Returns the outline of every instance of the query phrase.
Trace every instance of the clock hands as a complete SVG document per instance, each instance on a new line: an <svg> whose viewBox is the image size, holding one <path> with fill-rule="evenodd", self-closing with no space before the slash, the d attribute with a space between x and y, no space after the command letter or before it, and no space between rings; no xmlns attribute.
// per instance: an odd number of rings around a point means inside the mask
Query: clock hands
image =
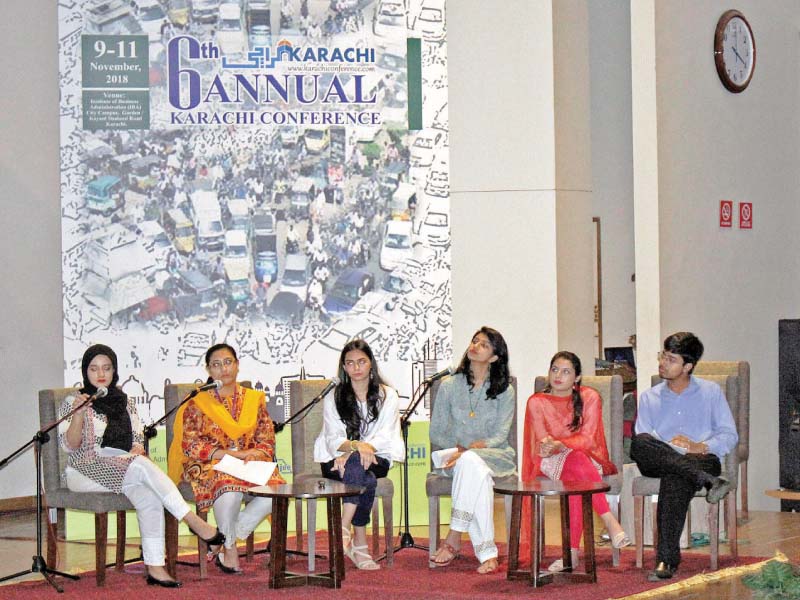
<svg viewBox="0 0 800 600"><path fill-rule="evenodd" d="M735 55L742 64L744 66L746 65L745 61L742 58L736 49L736 47L732 46L731 48L733 51Z"/></svg>

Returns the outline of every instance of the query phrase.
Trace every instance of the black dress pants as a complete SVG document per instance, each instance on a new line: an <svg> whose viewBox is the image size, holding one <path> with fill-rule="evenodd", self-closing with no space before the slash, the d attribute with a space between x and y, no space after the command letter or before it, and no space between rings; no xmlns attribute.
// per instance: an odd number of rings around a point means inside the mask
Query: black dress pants
<svg viewBox="0 0 800 600"><path fill-rule="evenodd" d="M631 447L631 456L638 466L641 473L648 477L660 478L660 484L657 514L658 537L657 542L657 562L663 562L676 568L680 562L680 539L689 505L696 492L704 486L711 483L721 472L721 463L715 454L681 454L665 443L648 434L638 434L633 437Z"/></svg>

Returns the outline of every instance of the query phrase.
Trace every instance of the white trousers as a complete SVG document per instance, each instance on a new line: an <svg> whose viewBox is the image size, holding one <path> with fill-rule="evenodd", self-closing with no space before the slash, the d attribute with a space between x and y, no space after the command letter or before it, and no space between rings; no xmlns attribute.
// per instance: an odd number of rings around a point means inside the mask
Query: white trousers
<svg viewBox="0 0 800 600"><path fill-rule="evenodd" d="M174 484L162 470L146 457L138 456L129 466L122 483L122 492L131 502L135 508L140 532L144 564L152 566L165 566L164 534L165 528L164 509L169 511L179 522L191 510ZM67 485L70 490L82 492L111 492L107 488L89 479L71 468L66 469Z"/></svg>
<svg viewBox="0 0 800 600"><path fill-rule="evenodd" d="M475 452L467 451L462 454L453 467L452 506L450 528L455 531L468 533L476 556L481 563L498 556L498 550L494 541L494 526L493 519L494 497L492 471L484 461Z"/></svg>
<svg viewBox="0 0 800 600"><path fill-rule="evenodd" d="M241 506L244 496L243 492L227 492L220 495L213 503L214 516L219 530L226 536L225 548L235 548L237 538L246 539L258 525L272 511L272 499L263 497L252 497L243 510Z"/></svg>

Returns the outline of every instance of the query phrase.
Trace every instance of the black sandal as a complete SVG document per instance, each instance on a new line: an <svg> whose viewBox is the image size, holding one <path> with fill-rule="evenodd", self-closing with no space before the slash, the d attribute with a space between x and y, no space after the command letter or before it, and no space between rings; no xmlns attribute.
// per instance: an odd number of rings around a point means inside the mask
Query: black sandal
<svg viewBox="0 0 800 600"><path fill-rule="evenodd" d="M224 534L217 528L215 535L208 539L206 539L201 536L190 527L189 526L190 531L195 535L204 541L207 545L212 546L219 546L223 545L226 539Z"/></svg>

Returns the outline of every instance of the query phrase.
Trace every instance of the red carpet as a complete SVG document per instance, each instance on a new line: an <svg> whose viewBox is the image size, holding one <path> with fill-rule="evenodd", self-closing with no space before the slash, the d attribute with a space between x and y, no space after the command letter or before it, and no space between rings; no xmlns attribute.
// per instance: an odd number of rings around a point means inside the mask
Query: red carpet
<svg viewBox="0 0 800 600"><path fill-rule="evenodd" d="M128 565L124 574L108 569L106 587L97 589L92 572L87 573L77 582L58 578L65 591L63 595L56 594L45 581L31 582L0 587L0 599L60 598L122 600L143 596L151 600L186 598L232 598L242 600L301 596L305 599L347 598L411 600L421 598L461 600L466 597L493 599L510 598L524 595L582 600L616 598L659 587L658 583L647 582L647 570L635 569L635 550L623 549L621 566L612 568L610 549L598 549L598 584L554 583L535 589L521 581L508 581L505 577L505 556L501 547L501 569L491 575L479 575L474 572L478 564L471 553L471 548L466 541L462 549L468 556L457 559L447 568L429 569L427 565L427 551L406 548L396 554L393 567L371 572L358 570L346 559L346 578L340 591L313 587L269 590L267 586L266 555L257 555L250 564L242 559L243 576L223 575L214 565L209 565L209 579L200 582L197 568L178 565L178 577L184 584L181 589L171 590L145 585L141 563ZM672 583L710 569L708 555L683 552L683 561L676 577L666 583ZM753 557L740 557L737 563L723 553L720 560L721 568L749 564L764 559ZM301 572L305 570L306 558L289 557L289 569ZM322 531L318 537L318 553L325 554L326 536ZM546 564L558 554L558 548L548 548ZM645 554L645 565L652 569L653 555L651 550ZM324 560L317 560L317 571L324 570L327 565ZM416 538L416 543L425 544L428 540Z"/></svg>

